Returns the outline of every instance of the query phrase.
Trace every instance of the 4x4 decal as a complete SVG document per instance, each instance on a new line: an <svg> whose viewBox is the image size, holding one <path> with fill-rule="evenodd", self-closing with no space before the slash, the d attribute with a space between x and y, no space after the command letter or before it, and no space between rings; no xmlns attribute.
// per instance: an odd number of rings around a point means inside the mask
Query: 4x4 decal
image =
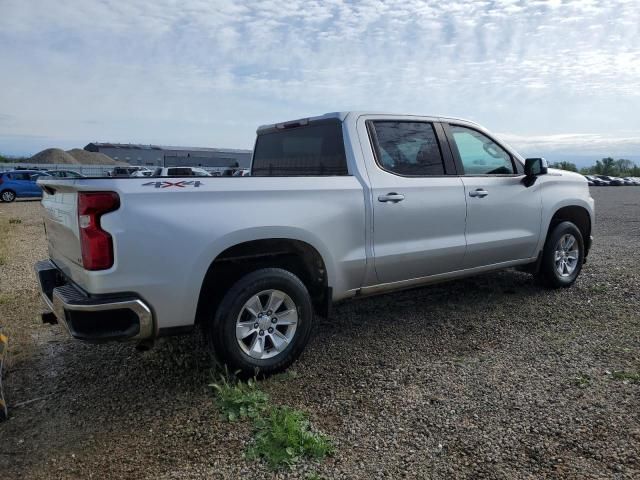
<svg viewBox="0 0 640 480"><path fill-rule="evenodd" d="M176 182L164 181L153 181L151 182L143 183L142 186L153 186L156 188L168 188L173 187L184 188L188 186L199 187L203 183L200 181L180 181Z"/></svg>

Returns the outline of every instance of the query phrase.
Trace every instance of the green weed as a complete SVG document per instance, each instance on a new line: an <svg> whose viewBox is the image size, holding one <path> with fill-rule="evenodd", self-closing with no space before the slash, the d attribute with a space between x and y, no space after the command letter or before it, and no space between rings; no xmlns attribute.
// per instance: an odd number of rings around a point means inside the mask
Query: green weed
<svg viewBox="0 0 640 480"><path fill-rule="evenodd" d="M303 457L321 459L332 452L332 447L328 438L324 435L312 431L308 419L304 413L288 407L273 407L265 418L259 418L256 424L256 430L255 443L250 448L247 455L248 458L262 458L273 468L296 463Z"/></svg>
<svg viewBox="0 0 640 480"><path fill-rule="evenodd" d="M622 382L636 383L640 382L640 372L613 371L611 375L614 380L624 381Z"/></svg>
<svg viewBox="0 0 640 480"><path fill-rule="evenodd" d="M275 469L296 463L303 458L321 459L332 452L333 448L327 436L312 430L307 416L302 412L289 407L272 405L267 394L260 390L255 380L244 382L232 380L228 375L220 375L220 381L211 384L216 393L215 401L224 418L230 421L249 419L253 424L255 438L245 455L250 459L264 459L271 468Z"/></svg>
<svg viewBox="0 0 640 480"><path fill-rule="evenodd" d="M224 417L230 421L234 421L238 419L247 418L255 419L268 407L268 397L265 393L258 389L255 381L251 380L245 383L241 382L234 382L230 380L225 376L221 376L221 381L209 385L215 389L217 393L216 402Z"/></svg>
<svg viewBox="0 0 640 480"><path fill-rule="evenodd" d="M584 374L580 374L572 379L572 384L580 388L584 388L588 387L591 383L591 379L588 375Z"/></svg>
<svg viewBox="0 0 640 480"><path fill-rule="evenodd" d="M592 285L589 285L588 288L589 291L596 294L601 293L606 293L609 289L608 285L600 284L596 284Z"/></svg>

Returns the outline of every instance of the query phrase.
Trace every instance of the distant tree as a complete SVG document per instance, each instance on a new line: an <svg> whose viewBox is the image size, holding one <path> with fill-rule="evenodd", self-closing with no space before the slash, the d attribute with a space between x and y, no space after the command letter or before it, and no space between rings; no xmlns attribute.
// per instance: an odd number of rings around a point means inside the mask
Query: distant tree
<svg viewBox="0 0 640 480"><path fill-rule="evenodd" d="M598 160L594 168L594 173L601 175L614 176L619 175L619 170L615 160L611 157L607 157L600 160Z"/></svg>
<svg viewBox="0 0 640 480"><path fill-rule="evenodd" d="M14 157L1 154L0 155L0 163L16 163L23 162L29 160L29 157Z"/></svg>
<svg viewBox="0 0 640 480"><path fill-rule="evenodd" d="M578 172L577 166L573 163L566 161L562 161L560 162L556 162L551 165L552 168L560 169L569 171Z"/></svg>
<svg viewBox="0 0 640 480"><path fill-rule="evenodd" d="M597 175L620 176L624 177L627 176L634 176L632 177L640 176L640 166L636 165L633 161L626 159L618 159L616 160L611 157L607 157L597 161L595 165L588 167L581 168L580 173L584 175L594 174Z"/></svg>
<svg viewBox="0 0 640 480"><path fill-rule="evenodd" d="M630 160L626 159L619 159L617 160L616 161L616 165L619 171L619 174L623 176L627 176L631 174L630 172L637 166Z"/></svg>

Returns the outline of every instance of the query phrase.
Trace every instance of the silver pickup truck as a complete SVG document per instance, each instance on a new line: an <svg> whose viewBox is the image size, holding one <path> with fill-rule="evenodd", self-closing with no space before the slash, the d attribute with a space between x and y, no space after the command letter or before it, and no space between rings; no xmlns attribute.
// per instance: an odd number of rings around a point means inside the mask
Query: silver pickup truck
<svg viewBox="0 0 640 480"><path fill-rule="evenodd" d="M300 355L309 338L315 314L328 315L333 302L514 267L529 271L549 287L568 287L576 281L591 245L595 209L585 178L574 173L549 169L542 158L526 159L475 123L453 118L345 112L259 127L249 176L237 177L39 179L50 258L35 265L43 296L53 313L43 314L43 320L63 323L74 338L94 342L129 339L148 344L159 336L187 332L197 325L203 326L214 353L234 371L268 374L284 369Z"/></svg>

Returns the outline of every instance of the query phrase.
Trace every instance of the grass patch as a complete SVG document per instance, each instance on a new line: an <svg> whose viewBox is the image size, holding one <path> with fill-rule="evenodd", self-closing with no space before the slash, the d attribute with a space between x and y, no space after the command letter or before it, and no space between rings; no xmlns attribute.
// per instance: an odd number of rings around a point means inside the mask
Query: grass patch
<svg viewBox="0 0 640 480"><path fill-rule="evenodd" d="M321 433L314 431L305 413L286 406L275 406L271 404L268 395L260 389L255 379L245 382L232 380L227 376L221 376L220 381L209 385L215 389L216 396L215 403L227 421L248 420L254 424L254 439L246 453L248 459L262 459L273 469L290 466L305 458L315 459L319 460L332 453L333 448L328 437Z"/></svg>
<svg viewBox="0 0 640 480"><path fill-rule="evenodd" d="M299 376L295 370L287 370L287 371L273 375L269 378L270 383L271 382L282 382L295 379Z"/></svg>
<svg viewBox="0 0 640 480"><path fill-rule="evenodd" d="M6 218L0 217L0 266L6 264L8 256L8 242L9 228L10 223Z"/></svg>
<svg viewBox="0 0 640 480"><path fill-rule="evenodd" d="M307 474L307 477L306 475L305 480L325 480L325 477L322 477L318 474L314 472Z"/></svg>
<svg viewBox="0 0 640 480"><path fill-rule="evenodd" d="M260 416L268 407L268 397L265 393L258 389L255 381L251 380L245 383L241 382L232 382L227 377L222 377L220 382L211 385L217 392L216 403L225 419L232 421L244 418L254 419Z"/></svg>
<svg viewBox="0 0 640 480"><path fill-rule="evenodd" d="M581 374L571 379L573 380L570 382L575 386L576 386L580 388L585 388L591 385L591 379L588 375L584 374Z"/></svg>
<svg viewBox="0 0 640 480"><path fill-rule="evenodd" d="M266 418L259 418L256 423L256 432L255 441L248 451L247 458L262 458L273 468L297 463L302 457L321 459L332 452L332 446L329 440L325 435L312 431L307 417L303 412L287 407L273 407Z"/></svg>
<svg viewBox="0 0 640 480"><path fill-rule="evenodd" d="M611 377L615 380L631 383L640 383L640 372L612 371Z"/></svg>
<svg viewBox="0 0 640 480"><path fill-rule="evenodd" d="M587 286L590 292L598 294L599 293L605 293L609 290L609 286L604 284L595 284Z"/></svg>

